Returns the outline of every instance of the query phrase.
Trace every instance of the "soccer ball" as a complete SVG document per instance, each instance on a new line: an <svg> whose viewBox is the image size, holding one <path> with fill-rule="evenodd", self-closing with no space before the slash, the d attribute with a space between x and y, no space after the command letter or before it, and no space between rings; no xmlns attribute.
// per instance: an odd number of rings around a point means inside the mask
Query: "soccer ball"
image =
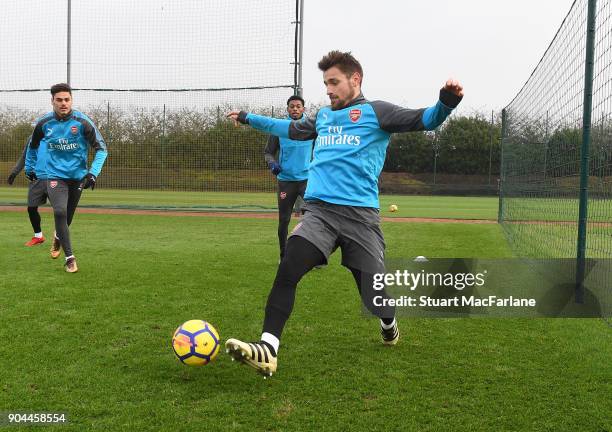
<svg viewBox="0 0 612 432"><path fill-rule="evenodd" d="M189 320L177 328L172 339L172 344L174 352L179 360L186 365L195 366L202 366L207 364L215 358L220 349L220 341L219 334L213 326L205 321L201 320Z"/></svg>
<svg viewBox="0 0 612 432"><path fill-rule="evenodd" d="M389 211L392 212L396 212L398 209L397 205L393 204L389 206Z"/></svg>

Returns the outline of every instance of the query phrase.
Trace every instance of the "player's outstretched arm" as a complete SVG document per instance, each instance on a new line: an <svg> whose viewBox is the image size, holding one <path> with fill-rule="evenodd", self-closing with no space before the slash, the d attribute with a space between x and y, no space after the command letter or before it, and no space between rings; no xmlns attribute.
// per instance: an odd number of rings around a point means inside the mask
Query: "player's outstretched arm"
<svg viewBox="0 0 612 432"><path fill-rule="evenodd" d="M463 87L456 79L449 78L446 82L444 86L440 91L439 100L437 104L432 107L425 109L423 116L423 123L426 130L433 130L442 124L450 114L454 108L456 108L461 101L464 95Z"/></svg>
<svg viewBox="0 0 612 432"><path fill-rule="evenodd" d="M276 119L269 117L254 114L243 111L232 111L226 116L231 119L236 123L247 124L256 129L281 138L289 138L289 126L292 121L285 119Z"/></svg>
<svg viewBox="0 0 612 432"><path fill-rule="evenodd" d="M269 134L282 138L287 138L297 140L310 140L316 137L315 119L308 118L301 120L276 119L269 117L254 114L243 111L232 111L227 114L227 118L233 120L236 125L240 124L247 124L256 129Z"/></svg>
<svg viewBox="0 0 612 432"><path fill-rule="evenodd" d="M375 101L371 103L376 113L381 128L389 133L432 130L441 125L463 98L463 88L457 80L449 79L441 89L439 95L439 100L435 105L427 108L417 109L404 108L387 102L379 101Z"/></svg>

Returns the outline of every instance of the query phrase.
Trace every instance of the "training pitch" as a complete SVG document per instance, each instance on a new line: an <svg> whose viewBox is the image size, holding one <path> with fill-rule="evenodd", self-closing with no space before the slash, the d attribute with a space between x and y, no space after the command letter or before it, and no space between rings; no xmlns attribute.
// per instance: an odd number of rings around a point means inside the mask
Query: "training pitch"
<svg viewBox="0 0 612 432"><path fill-rule="evenodd" d="M600 319L399 319L403 338L395 348L380 345L377 322L361 315L360 300L350 273L339 265L339 254L334 255L329 267L309 273L299 286L295 310L287 326L279 359L279 371L267 381L246 367L235 364L222 352L210 366L189 369L175 359L170 343L173 330L187 319L204 319L216 325L223 341L229 337L258 338L265 301L277 267L276 221L272 219L147 215L77 214L71 231L80 269L76 275L65 274L60 262L49 259L48 244L32 248L22 246L31 234L25 211L0 213L2 260L1 345L0 406L4 411L66 412L70 423L64 430L377 430L472 430L557 430L610 431L612 338L608 324ZM511 257L511 252L498 225L450 223L383 223L389 257ZM52 233L51 214L43 213L43 232ZM460 199L450 199L446 206L460 208ZM446 216L460 218L468 214L455 210ZM486 218L486 209L470 217ZM427 215L439 218L440 212L430 211ZM408 204L399 200L400 211Z"/></svg>

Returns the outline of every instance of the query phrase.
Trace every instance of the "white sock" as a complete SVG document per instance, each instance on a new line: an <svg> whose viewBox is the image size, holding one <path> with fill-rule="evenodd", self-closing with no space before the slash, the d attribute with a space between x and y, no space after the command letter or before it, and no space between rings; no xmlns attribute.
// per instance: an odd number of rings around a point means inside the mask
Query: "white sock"
<svg viewBox="0 0 612 432"><path fill-rule="evenodd" d="M39 233L35 233L34 236L36 238L41 238L43 237L43 233L41 232L37 232Z"/></svg>
<svg viewBox="0 0 612 432"><path fill-rule="evenodd" d="M278 338L270 333L264 332L261 336L261 340L268 343L273 347L278 355L278 351L280 342Z"/></svg>
<svg viewBox="0 0 612 432"><path fill-rule="evenodd" d="M67 261L69 260L67 259L74 258L74 255L71 255L67 257L64 259Z"/></svg>
<svg viewBox="0 0 612 432"><path fill-rule="evenodd" d="M380 321L381 327L382 329L387 330L392 328L396 325L396 321L395 318L394 318L392 323L388 324L384 324L382 320Z"/></svg>

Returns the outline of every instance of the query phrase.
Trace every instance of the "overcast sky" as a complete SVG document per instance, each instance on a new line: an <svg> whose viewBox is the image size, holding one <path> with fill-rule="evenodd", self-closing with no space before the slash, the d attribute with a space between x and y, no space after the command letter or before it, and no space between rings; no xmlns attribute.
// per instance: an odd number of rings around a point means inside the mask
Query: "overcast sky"
<svg viewBox="0 0 612 432"><path fill-rule="evenodd" d="M448 76L456 77L464 84L466 95L462 105L464 110L488 111L492 109L499 110L509 103L526 81L551 41L574 0L463 0L393 1L352 0L348 1L306 0L304 16L304 59L303 80L304 94L310 102L327 101L321 75L316 66L319 59L331 49L350 50L360 61L364 69L363 93L369 100L381 99L415 108L429 105L436 100L438 90Z"/></svg>
<svg viewBox="0 0 612 432"><path fill-rule="evenodd" d="M303 78L304 95L308 104L328 103L317 62L331 49L351 50L364 66L364 95L371 100L381 99L414 108L429 106L437 100L438 91L448 77L455 77L464 84L466 96L461 106L461 112L500 110L509 103L523 85L544 53L574 0L305 0ZM121 0L73 0L72 83L76 88L222 88L292 83L293 26L294 1L265 2L220 0L141 0L127 3ZM0 57L11 60L0 63L0 87L8 89L23 88L41 88L66 79L66 1L22 0L11 3L0 31ZM255 94L219 92L170 94L149 93L111 94L80 94L79 101L83 106L101 99L147 106L167 104L196 106L221 104L228 100L233 103L283 104L290 89ZM3 102L47 109L49 96L45 93L3 93ZM22 32L27 20L35 31Z"/></svg>

